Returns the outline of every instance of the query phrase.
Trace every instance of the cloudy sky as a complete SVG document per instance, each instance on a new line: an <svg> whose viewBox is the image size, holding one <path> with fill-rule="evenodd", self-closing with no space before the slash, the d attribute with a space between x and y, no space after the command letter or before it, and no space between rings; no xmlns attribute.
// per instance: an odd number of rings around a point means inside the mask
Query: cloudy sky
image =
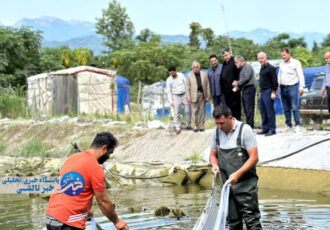
<svg viewBox="0 0 330 230"><path fill-rule="evenodd" d="M194 21L199 23L204 27L208 27L214 30L217 35L226 32L226 27L231 31L235 30L248 31L258 28L263 28L278 32L294 32L298 33L307 32L313 32L330 33L330 28L329 24L330 18L329 14L330 4L330 0L315 0L311 1L303 0L118 0L122 6L126 8L127 12L134 24L137 33L144 28L148 28L157 33L164 34L189 34L189 24ZM102 16L102 9L107 8L109 1L105 0L0 0L0 24L7 25L12 25L19 20L23 18L38 18L44 16L56 17L65 20L79 20L95 22L95 18Z"/></svg>

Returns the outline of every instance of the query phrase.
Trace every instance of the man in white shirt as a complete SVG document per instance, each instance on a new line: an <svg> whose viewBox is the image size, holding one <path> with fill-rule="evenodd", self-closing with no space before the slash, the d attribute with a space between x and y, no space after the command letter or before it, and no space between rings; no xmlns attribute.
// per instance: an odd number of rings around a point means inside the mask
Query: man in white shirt
<svg viewBox="0 0 330 230"><path fill-rule="evenodd" d="M298 96L298 81L299 83L299 91L300 97L303 93L303 89L305 86L305 79L304 77L301 62L291 57L289 49L285 48L280 52L284 61L280 65L278 79L281 91L281 96L282 104L286 120L286 125L291 128L292 127L291 114L293 113L294 120L295 122L295 126L298 127L301 125L300 120L300 112Z"/></svg>
<svg viewBox="0 0 330 230"><path fill-rule="evenodd" d="M167 89L168 99L170 103L171 107L173 107L174 119L174 124L176 131L177 135L181 133L181 129L180 110L181 105L184 105L186 116L187 114L187 119L185 127L186 128L191 130L192 129L190 125L191 121L191 118L190 105L187 100L186 95L186 80L183 74L178 72L176 72L176 68L173 66L168 67L168 71L170 75L167 79L166 85Z"/></svg>
<svg viewBox="0 0 330 230"><path fill-rule="evenodd" d="M322 90L322 94L326 93L327 94L328 110L329 114L330 112L330 50L326 52L325 51L324 58L326 62L325 71L326 72L325 79L325 90Z"/></svg>

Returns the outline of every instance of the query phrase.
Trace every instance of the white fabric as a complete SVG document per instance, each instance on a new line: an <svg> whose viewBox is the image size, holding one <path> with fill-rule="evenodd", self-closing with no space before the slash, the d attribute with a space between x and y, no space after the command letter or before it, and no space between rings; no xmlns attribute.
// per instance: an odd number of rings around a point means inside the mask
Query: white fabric
<svg viewBox="0 0 330 230"><path fill-rule="evenodd" d="M91 230L98 230L96 222L94 218L92 216L91 218Z"/></svg>
<svg viewBox="0 0 330 230"><path fill-rule="evenodd" d="M173 101L174 105L173 109L174 117L174 125L177 131L181 129L181 125L180 112L181 105L185 106L184 107L187 118L186 125L187 127L190 126L191 122L191 110L189 102L188 102L185 94L181 95L173 95Z"/></svg>
<svg viewBox="0 0 330 230"><path fill-rule="evenodd" d="M115 112L117 108L117 86L116 82L115 71L86 66L81 66L52 72L40 74L27 78L28 86L28 101L32 114L48 114L52 113L53 101L53 89L55 86L52 81L59 76L67 76L76 75L78 83L78 91L77 100L79 113L108 113Z"/></svg>
<svg viewBox="0 0 330 230"><path fill-rule="evenodd" d="M221 195L221 189L223 185L220 176L217 172L214 176L211 195L210 196L205 207L202 212L195 225L193 229L194 230L213 230L214 224L216 220L217 216L217 213L219 209L219 202Z"/></svg>
<svg viewBox="0 0 330 230"><path fill-rule="evenodd" d="M77 67L70 68L68 69L64 69L52 72L50 72L50 74L61 75L71 75L76 74L80 72L84 72L86 71L98 73L102 73L107 75L114 76L116 73L116 71L106 69L102 69L94 67L88 66L79 66Z"/></svg>
<svg viewBox="0 0 330 230"><path fill-rule="evenodd" d="M109 77L105 75L91 72L80 72L77 77L79 88L79 113L95 113L97 112L102 114L114 112L116 108L116 100L117 96L116 91L115 77Z"/></svg>
<svg viewBox="0 0 330 230"><path fill-rule="evenodd" d="M143 87L143 92L142 109L144 114L148 112L148 115L152 116L156 115L157 111L158 110L163 108L163 101L164 103L164 108L170 108L169 100L168 99L168 95L166 92L166 88L162 89L162 84L161 82L157 82L151 85L147 85Z"/></svg>
<svg viewBox="0 0 330 230"><path fill-rule="evenodd" d="M298 83L299 80L300 84L299 86L301 90L305 87L305 80L302 68L300 61L293 58L289 58L291 59L287 62L283 61L280 66L279 70L278 79L279 85L294 85Z"/></svg>
<svg viewBox="0 0 330 230"><path fill-rule="evenodd" d="M186 92L186 80L183 74L179 72L177 72L177 76L178 77L174 78L171 76L168 77L167 80L166 84L168 97L169 102L172 103L173 101L173 95L175 95L182 94Z"/></svg>
<svg viewBox="0 0 330 230"><path fill-rule="evenodd" d="M53 78L46 73L41 74L37 75L27 78L28 88L28 95L27 97L30 110L33 115L40 114L48 114L52 112L52 106L53 84Z"/></svg>
<svg viewBox="0 0 330 230"><path fill-rule="evenodd" d="M219 207L215 224L213 230L225 230L226 220L228 213L229 194L230 192L230 185L227 180L223 186L221 193L220 203L220 207Z"/></svg>

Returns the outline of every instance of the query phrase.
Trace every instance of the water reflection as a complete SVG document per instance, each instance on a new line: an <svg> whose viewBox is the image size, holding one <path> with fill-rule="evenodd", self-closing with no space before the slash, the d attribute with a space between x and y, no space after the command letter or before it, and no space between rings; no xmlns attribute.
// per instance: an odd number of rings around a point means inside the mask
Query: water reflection
<svg viewBox="0 0 330 230"><path fill-rule="evenodd" d="M114 187L110 190L109 195L116 205L116 209L120 216L128 222L131 229L192 229L201 211L204 207L210 193L210 190L197 185L175 186L154 182L153 183L140 181L130 183L134 185L127 188ZM264 229L319 229L317 230L329 229L330 223L330 202L328 197L320 197L314 194L305 194L261 189L259 193L260 206L262 217L262 222ZM47 205L47 201L40 198L30 198L25 195L0 195L0 225L1 230L18 229L44 229L45 222L44 215ZM170 208L180 208L187 216L178 220L175 218L157 218L152 215L154 211L159 205L164 205ZM96 204L93 207L97 222L105 229L114 229L113 227L102 214ZM128 213L128 207L136 205L141 206L144 211L140 213Z"/></svg>

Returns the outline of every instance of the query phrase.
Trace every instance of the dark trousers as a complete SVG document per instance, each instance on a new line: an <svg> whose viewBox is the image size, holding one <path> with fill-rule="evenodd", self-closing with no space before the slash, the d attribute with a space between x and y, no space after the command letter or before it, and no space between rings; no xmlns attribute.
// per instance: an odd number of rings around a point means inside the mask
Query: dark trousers
<svg viewBox="0 0 330 230"><path fill-rule="evenodd" d="M330 112L330 86L328 86L326 87L327 95L328 109L329 114Z"/></svg>
<svg viewBox="0 0 330 230"><path fill-rule="evenodd" d="M245 223L248 230L261 230L262 228L260 221L260 213L258 205L258 195L257 178L251 178L246 180L240 181L231 188L229 199L229 230L243 230L243 219Z"/></svg>
<svg viewBox="0 0 330 230"><path fill-rule="evenodd" d="M70 226L62 222L61 222L53 217L46 215L46 226L47 230L83 230L81 229L76 227Z"/></svg>
<svg viewBox="0 0 330 230"><path fill-rule="evenodd" d="M264 89L266 90L261 90L260 101L260 109L262 121L262 124L263 132L267 132L269 131L274 132L276 129L276 119L274 107L274 101L275 100L271 99L271 95L272 89Z"/></svg>
<svg viewBox="0 0 330 230"><path fill-rule="evenodd" d="M222 94L218 96L213 96L213 102L214 108L218 106L218 105L225 104L226 104L225 101L224 95Z"/></svg>
<svg viewBox="0 0 330 230"><path fill-rule="evenodd" d="M252 127L250 128L254 128L254 117L255 103L255 99L256 89L254 85L250 85L252 86L246 86L242 91L242 99L243 107L246 118L246 123Z"/></svg>
<svg viewBox="0 0 330 230"><path fill-rule="evenodd" d="M62 226L58 226L48 225L47 223L46 228L47 226L47 230L84 230L79 228L78 228L64 224Z"/></svg>
<svg viewBox="0 0 330 230"><path fill-rule="evenodd" d="M227 106L228 106L232 113L233 117L234 117L238 120L241 120L241 96L240 91L232 92L234 91L228 91L230 92L225 92L224 97L225 95L225 102Z"/></svg>

